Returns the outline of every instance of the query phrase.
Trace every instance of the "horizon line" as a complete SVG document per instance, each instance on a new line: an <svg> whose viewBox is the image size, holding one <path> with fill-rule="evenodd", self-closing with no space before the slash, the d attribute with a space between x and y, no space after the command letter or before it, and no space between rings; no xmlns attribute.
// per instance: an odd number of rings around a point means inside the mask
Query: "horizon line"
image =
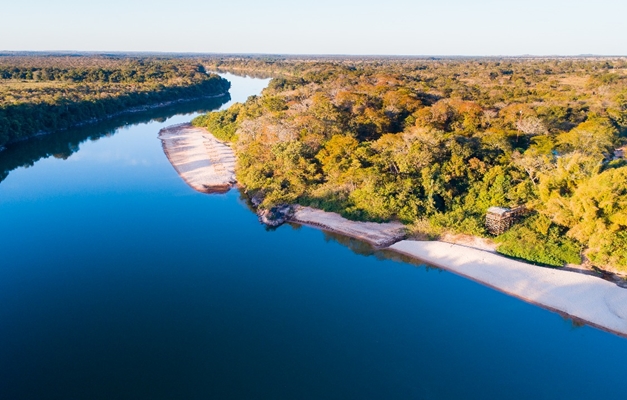
<svg viewBox="0 0 627 400"><path fill-rule="evenodd" d="M544 55L534 54L504 55L473 55L451 54L430 55L428 54L419 55L399 54L358 54L336 53L273 53L251 52L235 52L231 53L211 52L189 52L167 51L123 51L113 50L109 51L93 50L0 50L0 55L33 54L66 55L133 55L137 54L150 55L183 55L206 56L243 56L266 57L291 57L344 58L356 58L360 57L373 58L417 58L421 59L448 58L625 58L627 55L594 54L592 53L563 55L553 54Z"/></svg>

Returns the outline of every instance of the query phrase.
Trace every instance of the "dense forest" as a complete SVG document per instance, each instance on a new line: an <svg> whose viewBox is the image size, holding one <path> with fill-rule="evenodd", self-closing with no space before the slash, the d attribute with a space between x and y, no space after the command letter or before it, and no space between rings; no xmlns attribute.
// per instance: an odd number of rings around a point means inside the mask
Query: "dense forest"
<svg viewBox="0 0 627 400"><path fill-rule="evenodd" d="M232 142L236 150L238 179L252 197L263 198L262 209L282 204L297 203L334 211L352 219L378 221L401 220L416 234L433 237L449 231L489 237L484 225L486 210L492 206L524 206L531 212L517 225L497 238L500 253L538 263L556 266L584 261L601 268L626 271L627 267L627 162L622 154L627 126L627 60L623 58L591 59L454 59L447 60L358 58L344 59L230 57L213 57L205 61L206 69L272 73L275 77L263 94L223 111L210 113L194 120L193 124L206 127L219 138Z"/></svg>
<svg viewBox="0 0 627 400"><path fill-rule="evenodd" d="M7 143L33 136L40 133L47 133L98 120L131 110L178 101L226 94L230 86L229 82L214 74L207 74L199 61L190 59L107 56L29 56L0 56L0 148Z"/></svg>

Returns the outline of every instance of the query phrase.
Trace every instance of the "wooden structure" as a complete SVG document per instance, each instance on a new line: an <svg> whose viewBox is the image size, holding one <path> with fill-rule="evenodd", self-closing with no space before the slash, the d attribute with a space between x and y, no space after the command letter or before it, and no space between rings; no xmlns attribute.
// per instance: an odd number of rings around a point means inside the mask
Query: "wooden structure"
<svg viewBox="0 0 627 400"><path fill-rule="evenodd" d="M523 206L511 209L500 207L491 207L487 210L485 223L488 231L495 235L502 234L517 222L522 215L527 211Z"/></svg>

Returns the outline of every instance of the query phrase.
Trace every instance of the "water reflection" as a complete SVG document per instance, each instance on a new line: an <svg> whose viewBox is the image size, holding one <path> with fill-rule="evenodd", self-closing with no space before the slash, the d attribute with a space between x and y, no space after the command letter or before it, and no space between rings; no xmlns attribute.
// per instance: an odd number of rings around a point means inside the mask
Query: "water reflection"
<svg viewBox="0 0 627 400"><path fill-rule="evenodd" d="M191 101L165 107L148 110L142 112L124 115L106 120L100 123L62 131L16 143L7 146L6 150L0 152L0 182L6 179L11 171L21 167L31 167L39 160L51 157L65 160L78 151L80 144L88 140L96 141L104 137L109 137L115 134L121 126L133 126L148 123L152 121L163 122L172 116L197 112L206 112L217 109L231 100L231 96L228 95L216 98Z"/></svg>
<svg viewBox="0 0 627 400"><path fill-rule="evenodd" d="M244 78L265 79L270 79L275 77L277 75L268 72L260 71L249 71L243 72L239 70L231 68L225 68L217 67L210 70L221 75L231 75L240 77Z"/></svg>
<svg viewBox="0 0 627 400"><path fill-rule="evenodd" d="M444 270L440 268L391 250L385 249L377 249L367 242L330 231L323 231L322 230L325 242L335 242L349 249L355 254L367 257L372 256L379 260L390 260L407 264L423 268L440 272L444 272ZM301 229L302 225L295 223L288 223L295 230Z"/></svg>
<svg viewBox="0 0 627 400"><path fill-rule="evenodd" d="M346 236L333 232L327 231L323 231L324 235L324 240L327 242L336 242L350 249L353 253L364 256L369 256L377 254L376 249L368 243L357 239Z"/></svg>

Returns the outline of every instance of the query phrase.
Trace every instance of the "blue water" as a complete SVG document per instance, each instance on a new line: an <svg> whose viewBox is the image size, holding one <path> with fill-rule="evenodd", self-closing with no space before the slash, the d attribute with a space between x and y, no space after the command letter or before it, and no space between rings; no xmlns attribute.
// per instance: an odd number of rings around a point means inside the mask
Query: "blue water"
<svg viewBox="0 0 627 400"><path fill-rule="evenodd" d="M23 143L0 154L0 164L12 166L10 158L33 153L33 167L12 169L0 184L0 399L293 399L625 399L623 383L626 374L627 340L589 327L579 327L557 315L439 269L386 258L386 254L372 254L366 246L306 227L287 226L266 231L235 189L225 195L196 194L177 175L163 153L157 133L164 126L190 120L196 113L188 112L110 129L110 135L75 131L68 154L45 158L41 154L45 143ZM241 101L260 90L268 81L228 77L233 80L233 101Z"/></svg>

